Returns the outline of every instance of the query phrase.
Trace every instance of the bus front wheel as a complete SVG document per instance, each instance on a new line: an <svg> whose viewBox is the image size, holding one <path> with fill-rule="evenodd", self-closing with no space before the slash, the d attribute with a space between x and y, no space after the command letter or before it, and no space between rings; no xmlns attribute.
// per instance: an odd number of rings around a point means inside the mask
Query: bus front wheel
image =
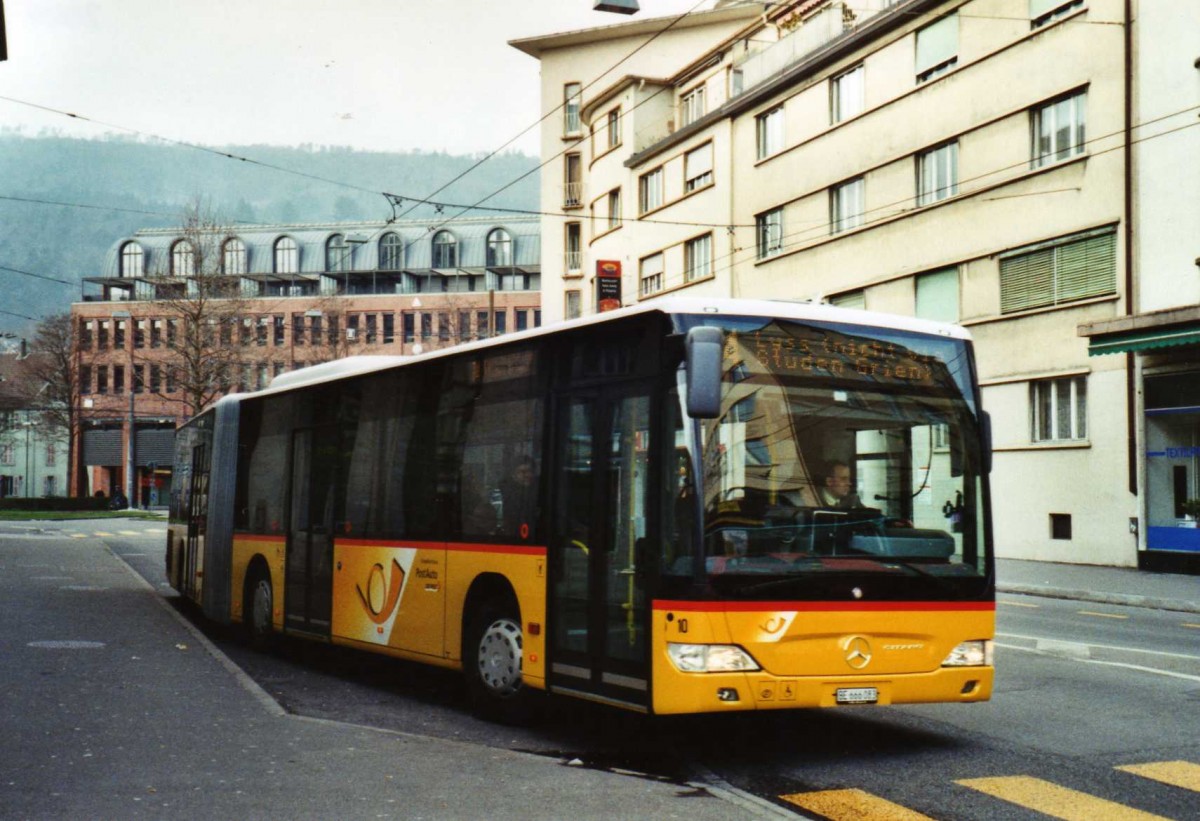
<svg viewBox="0 0 1200 821"><path fill-rule="evenodd" d="M258 649L263 649L269 645L273 634L273 590L269 572L260 567L256 570L247 586L243 614L244 621L251 644Z"/></svg>
<svg viewBox="0 0 1200 821"><path fill-rule="evenodd" d="M465 646L464 663L471 706L480 716L505 723L524 723L531 717L533 694L522 680L523 652L523 637L516 605L490 599L476 609L470 620Z"/></svg>

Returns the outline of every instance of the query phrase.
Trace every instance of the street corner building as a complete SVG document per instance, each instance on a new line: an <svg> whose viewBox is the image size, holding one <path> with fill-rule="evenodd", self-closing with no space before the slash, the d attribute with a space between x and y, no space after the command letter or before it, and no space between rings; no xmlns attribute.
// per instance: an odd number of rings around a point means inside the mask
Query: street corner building
<svg viewBox="0 0 1200 821"><path fill-rule="evenodd" d="M1196 128L1200 18L1190 0L808 0L782 3L720 2L702 12L519 39L510 45L540 61L543 110L559 112L541 124L544 293L547 321L675 295L812 300L959 323L973 334L985 406L994 418L995 535L999 557L1198 572L1200 544L1192 500L1200 499L1200 318L1194 312L1200 297L1200 128Z"/></svg>

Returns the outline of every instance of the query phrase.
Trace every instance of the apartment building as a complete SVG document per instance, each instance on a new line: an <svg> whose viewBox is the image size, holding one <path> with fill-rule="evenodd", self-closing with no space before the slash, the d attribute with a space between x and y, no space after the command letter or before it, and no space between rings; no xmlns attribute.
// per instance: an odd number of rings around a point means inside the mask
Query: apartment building
<svg viewBox="0 0 1200 821"><path fill-rule="evenodd" d="M124 491L135 505L163 505L169 494L175 427L226 392L261 389L281 373L351 355L413 355L470 340L541 325L539 224L535 217L469 219L218 227L142 230L113 244L99 276L86 278L84 299L72 306L78 356L80 433L74 494Z"/></svg>
<svg viewBox="0 0 1200 821"><path fill-rule="evenodd" d="M1115 0L810 0L786 3L725 3L679 20L639 21L512 42L541 61L545 110L563 107L543 124L543 211L560 213L543 219L545 307L550 319L675 293L806 299L961 323L974 337L984 400L994 422L995 468L992 479L997 547L1002 557L1125 566L1150 566L1139 516L1137 384L1126 356L1089 356L1089 342L1077 329L1134 312L1133 187L1141 209L1165 208L1149 179L1134 187L1127 107L1137 71L1127 12L1140 4ZM1156 106L1187 108L1163 95Z"/></svg>
<svg viewBox="0 0 1200 821"><path fill-rule="evenodd" d="M57 428L48 417L30 365L39 353L27 354L24 340L13 346L3 345L9 340L0 340L0 499L12 497L33 498L65 495L67 487L67 437L61 428Z"/></svg>

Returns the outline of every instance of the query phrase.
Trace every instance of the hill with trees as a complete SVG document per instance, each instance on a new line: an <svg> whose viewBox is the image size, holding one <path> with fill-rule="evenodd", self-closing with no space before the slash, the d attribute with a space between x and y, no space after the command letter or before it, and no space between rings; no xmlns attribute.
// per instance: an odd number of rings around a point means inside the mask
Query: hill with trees
<svg viewBox="0 0 1200 821"><path fill-rule="evenodd" d="M199 201L225 222L236 223L311 222L387 219L394 214L382 192L408 199L399 212L469 169L481 157L425 152L384 153L340 147L227 146L210 150L124 138L82 140L53 135L32 136L0 131L0 331L31 336L36 320L65 310L82 295L80 278L99 274L106 253L115 241L141 228L179 226L188 206ZM470 205L505 187L472 215L488 213L488 208L537 209L538 201L537 159L524 154L499 154L433 197L439 202ZM410 219L434 215L433 209L423 205L405 216ZM455 216L460 209L447 206L445 216Z"/></svg>

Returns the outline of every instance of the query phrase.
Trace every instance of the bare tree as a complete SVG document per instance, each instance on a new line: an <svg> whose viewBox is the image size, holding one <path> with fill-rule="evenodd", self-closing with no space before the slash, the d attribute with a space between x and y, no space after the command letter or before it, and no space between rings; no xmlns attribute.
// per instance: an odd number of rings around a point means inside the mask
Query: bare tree
<svg viewBox="0 0 1200 821"><path fill-rule="evenodd" d="M248 302L258 294L245 294L239 270L226 270L225 243L235 234L199 201L185 209L179 232L180 238L172 248L166 269L153 273L154 298L166 321L160 342L165 352L157 356L152 352L145 356L145 362L169 369L171 375L155 393L163 399L181 403L183 416L190 417L237 385L245 364L245 324L249 319Z"/></svg>
<svg viewBox="0 0 1200 821"><path fill-rule="evenodd" d="M23 408L36 411L32 418L38 429L40 436L49 441L66 441L68 454L74 454L78 428L79 401L78 360L75 345L74 321L69 313L61 313L45 318L37 325L29 354L21 363L21 382L20 389Z"/></svg>

